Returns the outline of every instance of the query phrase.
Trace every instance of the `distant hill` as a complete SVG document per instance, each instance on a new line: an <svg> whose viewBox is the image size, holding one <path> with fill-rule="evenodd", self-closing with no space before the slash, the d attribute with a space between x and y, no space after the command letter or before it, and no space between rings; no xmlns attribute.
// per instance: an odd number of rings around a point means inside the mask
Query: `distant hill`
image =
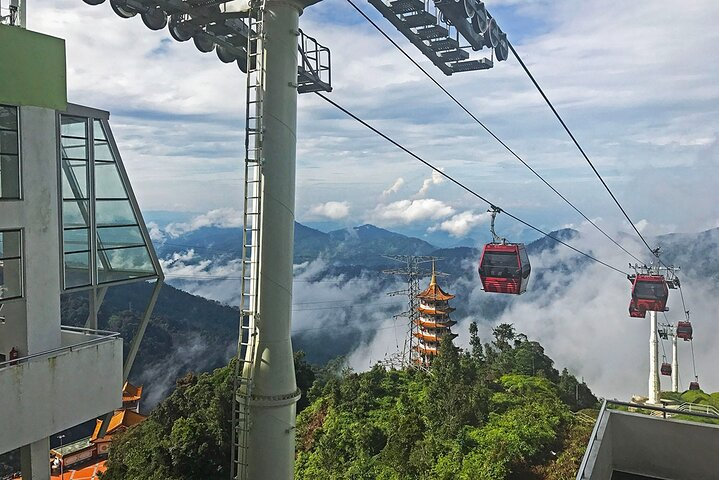
<svg viewBox="0 0 719 480"><path fill-rule="evenodd" d="M480 251L470 247L438 248L425 241L369 225L327 232L323 232L297 223L295 227L295 264L304 264L324 257L323 266L296 286L295 319L315 326L294 331L293 338L295 348L306 350L308 361L322 363L338 355L348 354L372 338L375 328L391 319L403 307L389 304L385 293L403 286L400 279L381 274L382 269L399 265L381 256L385 254L431 255L443 258L437 267L449 275L442 283L457 296L455 317L491 321L516 299L505 296L482 295L471 302L467 301L478 284L477 267ZM206 371L224 364L235 352L238 315L237 309L167 285L163 288L131 378L146 383L150 404L162 398L173 385L174 379L189 370ZM719 282L719 228L697 234L675 234L658 237L667 262L681 263L685 272L709 275ZM167 240L157 246L161 257L167 257L178 251L195 250L196 255L189 263L212 259L214 265L224 265L239 256L241 229L206 227ZM101 326L121 331L128 342L150 295L150 284L141 283L111 288L100 311ZM576 256L549 269L533 268L531 288L540 293L559 271L568 282L573 271L586 265L589 260ZM211 278L209 283L169 276L175 287L211 293L221 289L238 293L239 285L235 273L228 278ZM82 324L87 317L87 300L85 295L70 295L63 301L63 323ZM547 237L528 243L530 259L551 248L563 248ZM571 242L579 234L570 228L552 232L553 236ZM352 282L353 288L347 291L341 289Z"/></svg>

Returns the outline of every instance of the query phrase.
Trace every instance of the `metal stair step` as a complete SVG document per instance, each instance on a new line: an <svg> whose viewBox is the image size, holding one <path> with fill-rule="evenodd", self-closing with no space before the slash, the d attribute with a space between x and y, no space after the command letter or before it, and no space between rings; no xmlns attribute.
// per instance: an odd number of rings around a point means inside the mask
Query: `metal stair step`
<svg viewBox="0 0 719 480"><path fill-rule="evenodd" d="M437 25L437 17L426 11L422 11L415 14L403 16L404 23L411 28L414 28L424 26Z"/></svg>
<svg viewBox="0 0 719 480"><path fill-rule="evenodd" d="M406 13L422 11L424 10L424 3L420 0L396 0L390 3L390 7L392 11L398 14L402 14Z"/></svg>
<svg viewBox="0 0 719 480"><path fill-rule="evenodd" d="M429 40L448 36L448 30L442 26L436 25L431 26L422 28L416 31L417 36L423 40Z"/></svg>

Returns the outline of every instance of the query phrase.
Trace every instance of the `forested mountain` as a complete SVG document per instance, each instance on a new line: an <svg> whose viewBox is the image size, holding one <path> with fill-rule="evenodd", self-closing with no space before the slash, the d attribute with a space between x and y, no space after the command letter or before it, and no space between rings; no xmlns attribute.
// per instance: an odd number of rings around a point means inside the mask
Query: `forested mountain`
<svg viewBox="0 0 719 480"><path fill-rule="evenodd" d="M296 479L476 479L497 480L509 478L564 480L575 472L592 426L575 421L572 411L596 407L597 401L587 386L564 370L560 375L540 344L530 340L505 324L495 328L493 341L482 344L473 327L470 352L461 350L446 340L441 347L441 354L428 370L386 370L378 366L366 372L354 373L337 360L323 369L312 369L297 355L298 384L305 394L297 422ZM106 480L182 479L187 478L226 479L229 460L231 393L230 365L207 375L182 377L175 392L155 409L148 420L132 429L113 445Z"/></svg>

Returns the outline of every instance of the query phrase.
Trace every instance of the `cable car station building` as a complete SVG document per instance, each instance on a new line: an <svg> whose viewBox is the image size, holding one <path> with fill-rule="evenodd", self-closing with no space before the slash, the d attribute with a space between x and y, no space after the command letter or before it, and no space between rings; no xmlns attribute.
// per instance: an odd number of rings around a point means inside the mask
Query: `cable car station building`
<svg viewBox="0 0 719 480"><path fill-rule="evenodd" d="M158 280L143 322L148 319L163 277L110 129L107 112L67 103L64 40L0 24L0 454L21 447L22 473L25 479L50 479L49 436L122 407L122 389L144 330L138 332L123 369L123 345L119 334L97 330L97 311L108 286L134 281ZM61 325L61 294L83 290L89 293L89 315L85 328Z"/></svg>

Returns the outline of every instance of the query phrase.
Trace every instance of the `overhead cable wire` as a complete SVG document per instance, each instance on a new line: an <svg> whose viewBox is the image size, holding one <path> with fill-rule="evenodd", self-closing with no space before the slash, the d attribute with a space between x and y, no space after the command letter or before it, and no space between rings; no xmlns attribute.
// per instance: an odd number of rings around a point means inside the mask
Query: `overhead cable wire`
<svg viewBox="0 0 719 480"><path fill-rule="evenodd" d="M415 60L398 44L375 22L369 17L351 0L346 1L363 17L385 38L426 76L456 104L479 125L505 149L528 169L567 204L579 214L596 229L623 251L638 262L643 263L640 259L630 252L607 233L586 215L544 178L505 142L488 127L425 69Z"/></svg>
<svg viewBox="0 0 719 480"><path fill-rule="evenodd" d="M508 40L508 45L511 51L522 67L525 72L567 133L579 151L616 204L636 233L652 254L663 264L659 259L655 249L652 248L638 229L625 210L594 165L569 128L526 65L517 52L512 44Z"/></svg>
<svg viewBox="0 0 719 480"><path fill-rule="evenodd" d="M695 379L696 381L698 378L696 370L696 366L694 350L693 344L693 340L694 339L690 340L692 356L693 370L693 371Z"/></svg>
<svg viewBox="0 0 719 480"><path fill-rule="evenodd" d="M689 312L687 309L682 288L680 283L679 286L680 295L683 307L683 310L686 318L689 319Z"/></svg>
<svg viewBox="0 0 719 480"><path fill-rule="evenodd" d="M379 130L353 113L343 107L319 92L315 92L315 94L376 134L406 153L473 196L488 204L489 206L497 209L509 217L531 229L543 235L593 261L624 275L628 275L626 272L607 263L598 259L590 254L584 252L549 233L504 210L466 185L424 159Z"/></svg>

